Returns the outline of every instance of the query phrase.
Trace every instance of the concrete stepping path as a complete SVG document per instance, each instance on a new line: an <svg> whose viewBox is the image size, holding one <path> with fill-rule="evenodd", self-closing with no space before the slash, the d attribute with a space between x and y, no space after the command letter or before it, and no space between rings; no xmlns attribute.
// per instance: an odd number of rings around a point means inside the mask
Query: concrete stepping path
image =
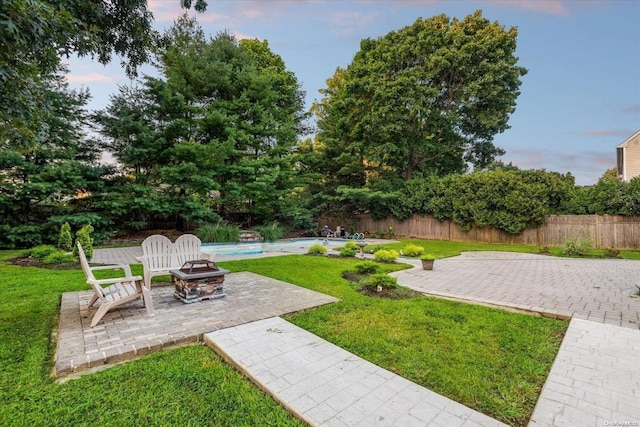
<svg viewBox="0 0 640 427"><path fill-rule="evenodd" d="M449 426L505 426L498 421L442 396L360 358L278 317L274 317L205 334L204 341L266 392L270 394L284 406L301 419L313 426Z"/></svg>
<svg viewBox="0 0 640 427"><path fill-rule="evenodd" d="M572 320L534 410L529 426L640 426L640 331L579 319Z"/></svg>

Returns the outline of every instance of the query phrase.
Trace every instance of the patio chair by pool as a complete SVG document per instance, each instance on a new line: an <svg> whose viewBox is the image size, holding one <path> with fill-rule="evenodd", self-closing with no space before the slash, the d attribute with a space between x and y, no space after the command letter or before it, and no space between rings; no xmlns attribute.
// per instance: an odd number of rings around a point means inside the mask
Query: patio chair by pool
<svg viewBox="0 0 640 427"><path fill-rule="evenodd" d="M142 297L144 306L147 310L148 315L153 315L153 305L150 292L146 287L142 285L142 277L138 276L133 276L129 265L112 265L106 266L90 267L86 256L80 243L77 244L81 265L87 279L87 283L92 286L94 293L89 303L89 308L99 300L100 304L91 322L90 327L97 325L108 311L113 308L137 299ZM106 279L96 279L93 273L96 270L104 270L107 269L115 270L120 269L124 270L125 277L112 278ZM102 285L110 285L105 287Z"/></svg>
<svg viewBox="0 0 640 427"><path fill-rule="evenodd" d="M189 234L181 235L174 244L166 236L160 235L153 235L146 238L142 244L143 256L135 258L142 263L145 287L150 290L152 277L162 275L169 275L171 270L180 269L186 261L205 260L210 260L210 255L202 253L201 242L197 236Z"/></svg>

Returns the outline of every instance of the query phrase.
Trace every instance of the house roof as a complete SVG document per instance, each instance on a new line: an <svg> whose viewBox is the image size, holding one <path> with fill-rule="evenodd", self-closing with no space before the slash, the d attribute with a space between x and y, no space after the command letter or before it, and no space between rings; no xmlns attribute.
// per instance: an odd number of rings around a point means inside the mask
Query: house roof
<svg viewBox="0 0 640 427"><path fill-rule="evenodd" d="M622 148L626 146L632 140L640 136L640 130L639 130L629 137L624 141L618 145L617 144L617 148Z"/></svg>

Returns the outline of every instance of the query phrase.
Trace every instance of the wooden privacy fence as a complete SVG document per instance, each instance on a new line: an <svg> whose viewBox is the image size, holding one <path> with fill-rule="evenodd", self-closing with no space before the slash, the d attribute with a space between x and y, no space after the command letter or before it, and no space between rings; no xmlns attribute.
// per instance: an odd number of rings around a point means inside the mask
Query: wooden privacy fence
<svg viewBox="0 0 640 427"><path fill-rule="evenodd" d="M640 216L592 215L548 215L546 224L533 229L528 229L516 235L497 229L485 227L475 227L468 231L463 231L453 222L448 220L440 221L431 216L415 216L403 221L392 218L377 221L366 215L359 215L348 219L323 218L319 221L334 226L342 224L347 230L351 229L357 232L364 232L368 235L377 231L385 233L391 228L396 237L409 237L440 240L518 244L545 246L561 246L569 240L581 238L589 239L596 248L640 249Z"/></svg>

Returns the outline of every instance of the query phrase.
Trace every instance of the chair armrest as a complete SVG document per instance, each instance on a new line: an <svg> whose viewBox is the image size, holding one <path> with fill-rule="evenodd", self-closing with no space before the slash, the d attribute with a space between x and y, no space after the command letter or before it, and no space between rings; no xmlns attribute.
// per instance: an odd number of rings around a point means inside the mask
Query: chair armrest
<svg viewBox="0 0 640 427"><path fill-rule="evenodd" d="M201 253L200 255L200 259L210 261L214 261L214 254Z"/></svg>
<svg viewBox="0 0 640 427"><path fill-rule="evenodd" d="M127 277L122 277L105 279L101 279L91 280L92 283L99 285L112 284L120 282L136 282L141 281L144 279L140 276L125 276Z"/></svg>
<svg viewBox="0 0 640 427"><path fill-rule="evenodd" d="M127 264L120 264L118 265L113 265L99 266L91 267L89 268L93 271L100 270L109 270L107 269L116 270L120 269L124 270L126 278L127 277L131 277L132 275L131 269L129 265Z"/></svg>

